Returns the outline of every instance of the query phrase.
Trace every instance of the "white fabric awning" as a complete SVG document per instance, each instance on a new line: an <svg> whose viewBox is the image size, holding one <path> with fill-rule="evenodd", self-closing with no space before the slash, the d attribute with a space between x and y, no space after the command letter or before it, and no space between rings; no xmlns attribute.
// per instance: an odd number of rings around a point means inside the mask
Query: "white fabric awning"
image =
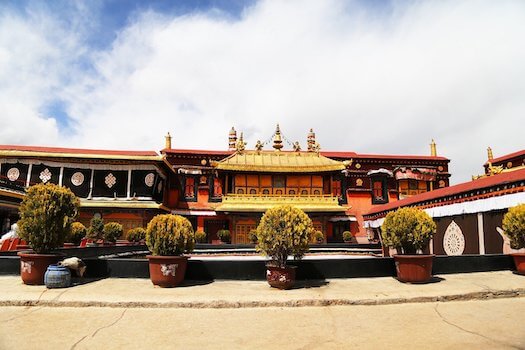
<svg viewBox="0 0 525 350"><path fill-rule="evenodd" d="M357 221L356 217L354 216L332 216L328 221L332 222L349 221Z"/></svg>
<svg viewBox="0 0 525 350"><path fill-rule="evenodd" d="M172 210L172 214L178 215L201 216L217 216L216 212L215 211L207 210L190 210L183 209L179 210Z"/></svg>

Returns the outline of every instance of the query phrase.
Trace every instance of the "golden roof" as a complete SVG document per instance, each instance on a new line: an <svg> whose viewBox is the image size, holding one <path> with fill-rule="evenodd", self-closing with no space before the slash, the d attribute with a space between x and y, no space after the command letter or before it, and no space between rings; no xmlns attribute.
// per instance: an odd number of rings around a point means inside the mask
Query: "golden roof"
<svg viewBox="0 0 525 350"><path fill-rule="evenodd" d="M86 208L110 208L133 209L158 209L162 210L169 211L165 206L154 201L141 201L119 200L93 200L81 199L81 207Z"/></svg>
<svg viewBox="0 0 525 350"><path fill-rule="evenodd" d="M246 151L242 152L237 152L213 165L220 170L239 171L270 172L305 173L316 172L338 171L346 168L343 162L331 159L314 152L295 152L261 151Z"/></svg>
<svg viewBox="0 0 525 350"><path fill-rule="evenodd" d="M222 202L215 210L218 212L263 212L272 207L278 205L291 205L301 209L306 212L345 212L348 208L339 205L337 197L329 195L309 196L298 196L284 195L274 196L270 195L264 196L230 194L222 197Z"/></svg>

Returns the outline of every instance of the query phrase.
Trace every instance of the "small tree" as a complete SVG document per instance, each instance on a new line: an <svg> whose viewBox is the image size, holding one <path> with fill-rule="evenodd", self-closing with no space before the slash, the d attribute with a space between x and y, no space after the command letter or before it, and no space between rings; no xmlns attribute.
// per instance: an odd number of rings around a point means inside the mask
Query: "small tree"
<svg viewBox="0 0 525 350"><path fill-rule="evenodd" d="M344 231L342 235L343 235L343 238L344 242L351 242L351 241L353 237L350 231Z"/></svg>
<svg viewBox="0 0 525 350"><path fill-rule="evenodd" d="M64 241L71 231L71 224L76 219L80 205L78 198L67 188L61 187L57 185L49 183L50 184L38 184L30 187L27 191L26 195L21 204L20 209L20 219L18 223L20 237L29 242L34 251L41 254L46 253L63 245Z"/></svg>
<svg viewBox="0 0 525 350"><path fill-rule="evenodd" d="M250 242L256 244L257 242L257 230L255 229L253 229L249 231L249 236Z"/></svg>
<svg viewBox="0 0 525 350"><path fill-rule="evenodd" d="M105 241L111 242L115 243L117 239L118 239L122 236L123 232L123 226L120 224L116 222L110 222L106 224L105 223L103 230L103 237Z"/></svg>
<svg viewBox="0 0 525 350"><path fill-rule="evenodd" d="M144 241L146 236L146 231L144 228L140 227L135 227L137 228L130 229L127 233L127 237L128 241L133 242L137 242Z"/></svg>
<svg viewBox="0 0 525 350"><path fill-rule="evenodd" d="M510 208L503 218L502 227L506 235L509 237L510 241L511 248L518 249L525 248L525 204L521 204L514 207Z"/></svg>
<svg viewBox="0 0 525 350"><path fill-rule="evenodd" d="M389 213L386 217L382 226L382 239L384 244L389 247L398 249L402 254L416 254L418 250L423 250L428 244L433 235L436 231L436 225L430 216L425 212L417 208L405 207Z"/></svg>
<svg viewBox="0 0 525 350"><path fill-rule="evenodd" d="M230 240L230 231L226 229L222 229L217 232L217 234L218 238L223 242L229 242Z"/></svg>
<svg viewBox="0 0 525 350"><path fill-rule="evenodd" d="M82 223L78 222L73 222L71 226L71 232L68 239L67 240L72 243L76 245L79 245L81 241L85 236L86 238L87 230L87 229Z"/></svg>
<svg viewBox="0 0 525 350"><path fill-rule="evenodd" d="M277 206L267 210L263 216L257 228L257 251L261 252L271 258L271 264L282 268L286 267L287 260L289 255L293 255L295 259L301 259L308 250L311 236L314 232L314 228L311 219L301 209L287 205Z"/></svg>
<svg viewBox="0 0 525 350"><path fill-rule="evenodd" d="M206 241L207 236L205 232L201 230L199 230L195 232L195 238L196 242L201 243L207 242Z"/></svg>
<svg viewBox="0 0 525 350"><path fill-rule="evenodd" d="M97 240L103 238L104 224L104 223L103 219L99 218L92 218L90 222L90 227L88 228L87 237L91 239Z"/></svg>
<svg viewBox="0 0 525 350"><path fill-rule="evenodd" d="M314 233L314 237L315 243L317 243L319 244L324 242L324 236L322 232L318 230L317 229Z"/></svg>
<svg viewBox="0 0 525 350"><path fill-rule="evenodd" d="M146 243L153 256L154 255L169 256L180 255L186 252L190 252L194 249L195 241L194 232L191 224L188 219L178 215L168 214L155 216L148 224L146 232Z"/></svg>

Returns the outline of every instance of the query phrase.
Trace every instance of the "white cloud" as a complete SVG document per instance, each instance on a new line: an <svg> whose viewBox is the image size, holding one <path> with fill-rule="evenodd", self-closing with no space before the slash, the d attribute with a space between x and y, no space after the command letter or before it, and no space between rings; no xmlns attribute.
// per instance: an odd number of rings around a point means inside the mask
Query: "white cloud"
<svg viewBox="0 0 525 350"><path fill-rule="evenodd" d="M359 4L333 0L329 1L263 1L246 10L238 20L216 11L173 17L148 12L139 16L121 31L109 50L89 54L97 74L75 71L61 95L67 99L75 133L63 142L71 146L107 148L161 149L166 131L171 131L176 148L226 149L228 130L233 126L244 132L250 147L271 135L278 121L286 137L304 144L307 131L313 127L324 150L349 150L361 153L428 154L430 140L435 137L439 153L452 159L453 182L466 181L472 173L481 173L487 146L492 145L496 156L523 148L523 124L525 85L525 3L521 1L457 1L393 2L391 9L380 14Z"/></svg>

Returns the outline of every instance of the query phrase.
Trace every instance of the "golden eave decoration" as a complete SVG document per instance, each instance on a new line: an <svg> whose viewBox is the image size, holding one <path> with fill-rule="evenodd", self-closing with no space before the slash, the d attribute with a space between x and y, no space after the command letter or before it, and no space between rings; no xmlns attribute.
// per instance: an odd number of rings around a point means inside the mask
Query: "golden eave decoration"
<svg viewBox="0 0 525 350"><path fill-rule="evenodd" d="M215 210L218 212L264 212L268 209L277 205L291 205L301 209L306 212L344 212L349 208L339 205L337 197L329 195L311 196L288 196L284 195L278 196L257 196L249 195L231 194L223 197L222 202Z"/></svg>
<svg viewBox="0 0 525 350"><path fill-rule="evenodd" d="M260 172L302 173L340 171L346 168L344 163L323 156L317 153L310 152L256 151L245 151L241 153L238 152L220 161L213 164L218 170L235 171Z"/></svg>
<svg viewBox="0 0 525 350"><path fill-rule="evenodd" d="M159 162L163 161L163 157L158 155L157 156L151 155L138 155L116 154L85 153L52 152L41 152L17 150L0 150L0 156L5 157L25 157L48 158L63 158L86 159L116 160L123 161L146 161Z"/></svg>
<svg viewBox="0 0 525 350"><path fill-rule="evenodd" d="M81 208L110 208L133 209L157 209L161 210L170 211L169 209L162 204L158 203L154 201L141 201L119 200L91 200L81 199Z"/></svg>

